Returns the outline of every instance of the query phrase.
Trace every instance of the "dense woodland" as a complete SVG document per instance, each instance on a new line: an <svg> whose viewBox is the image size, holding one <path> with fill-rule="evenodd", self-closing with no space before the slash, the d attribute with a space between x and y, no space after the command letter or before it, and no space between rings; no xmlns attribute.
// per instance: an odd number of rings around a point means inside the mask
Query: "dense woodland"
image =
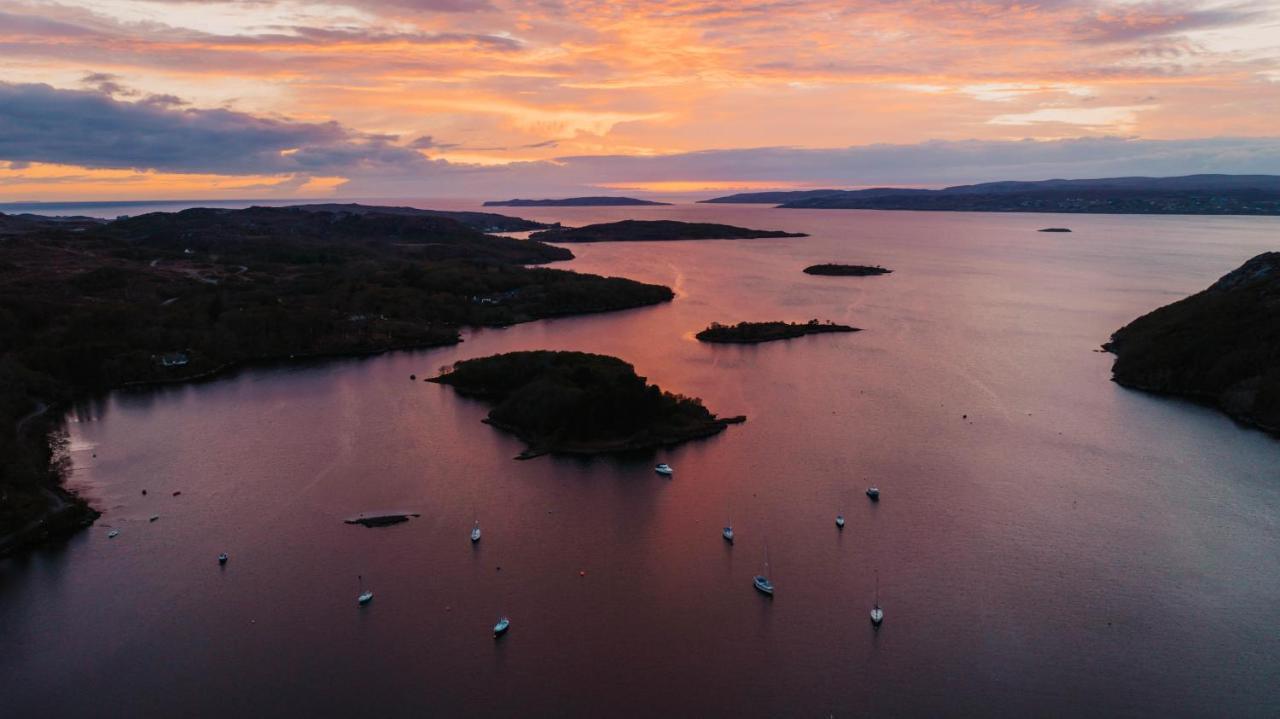
<svg viewBox="0 0 1280 719"><path fill-rule="evenodd" d="M575 352L534 351L509 353L458 362L451 371L432 380L453 386L460 393L494 403L488 420L496 426L514 432L532 446L533 451L607 451L661 445L720 432L728 422L718 419L698 399L665 392L636 374L631 364L610 356Z"/></svg>
<svg viewBox="0 0 1280 719"><path fill-rule="evenodd" d="M1280 251L1256 256L1206 290L1142 316L1116 332L1106 347L1117 355L1112 375L1119 384L1146 390L1187 396L1212 404L1238 419L1280 433Z"/></svg>
<svg viewBox="0 0 1280 719"><path fill-rule="evenodd" d="M38 411L86 394L131 383L184 380L246 362L311 355L363 353L457 342L460 325L507 325L547 317L630 308L671 300L668 287L522 265L572 258L567 250L529 241L490 236L448 217L395 213L302 210L294 208L253 208L246 210L195 210L147 215L106 223L85 219L65 221L0 215L0 457L0 554L10 533L26 526L48 506L64 504L81 510L67 521L83 521L89 513L58 489L51 417Z"/></svg>

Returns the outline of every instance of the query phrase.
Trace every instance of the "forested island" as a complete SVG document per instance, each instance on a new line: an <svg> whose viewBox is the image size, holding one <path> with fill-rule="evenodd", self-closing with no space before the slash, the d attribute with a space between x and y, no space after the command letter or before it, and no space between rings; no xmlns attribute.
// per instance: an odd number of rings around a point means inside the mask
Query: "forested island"
<svg viewBox="0 0 1280 719"><path fill-rule="evenodd" d="M1127 387L1191 398L1214 406L1240 421L1280 434L1280 252L1271 252L1254 257L1201 292L1140 317L1114 333L1104 348L1116 355L1113 371L1113 380Z"/></svg>
<svg viewBox="0 0 1280 719"><path fill-rule="evenodd" d="M735 325L712 324L695 335L699 341L714 343L739 343L743 344L758 343L792 338L813 334L851 332L858 332L859 328L827 322L824 323L814 319L804 323L792 323L779 321L769 322L742 322Z"/></svg>
<svg viewBox="0 0 1280 719"><path fill-rule="evenodd" d="M1127 177L1071 180L1005 181L947 187L943 189L877 188L858 190L815 190L743 194L711 199L706 202L766 202L790 209L855 209L932 211L1071 213L1236 215L1280 215L1280 176L1202 174L1176 177Z"/></svg>
<svg viewBox="0 0 1280 719"><path fill-rule="evenodd" d="M485 201L482 206L531 207L562 207L585 206L669 206L671 203L646 200L628 197L596 196L554 199L515 199L499 201Z"/></svg>
<svg viewBox="0 0 1280 719"><path fill-rule="evenodd" d="M671 445L720 433L730 424L745 421L745 417L720 418L706 409L699 399L665 392L634 372L633 366L615 357L578 352L530 351L508 353L458 362L451 371L429 380L454 387L458 393L494 404L485 422L518 436L530 446L519 458L527 458L550 452L590 454L641 449Z"/></svg>
<svg viewBox="0 0 1280 719"><path fill-rule="evenodd" d="M312 356L360 354L457 343L461 325L500 326L547 317L624 309L669 301L673 295L668 287L566 271L522 266L572 258L568 250L537 242L487 235L455 219L430 213L344 206L307 208L195 209L108 221L0 215L0 458L0 553L81 526L97 515L61 488L60 439L55 431L60 409L77 397L131 384L184 381L210 376L245 363Z"/></svg>
<svg viewBox="0 0 1280 719"><path fill-rule="evenodd" d="M669 220L625 220L617 222L594 224L576 228L555 228L531 233L530 239L544 242L563 243L710 240L733 239L782 238L805 237L805 233L793 233L781 231L757 230L715 223L694 223Z"/></svg>
<svg viewBox="0 0 1280 719"><path fill-rule="evenodd" d="M810 275L829 276L871 276L887 274L893 271L878 265L873 266L826 263L806 267L803 272Z"/></svg>

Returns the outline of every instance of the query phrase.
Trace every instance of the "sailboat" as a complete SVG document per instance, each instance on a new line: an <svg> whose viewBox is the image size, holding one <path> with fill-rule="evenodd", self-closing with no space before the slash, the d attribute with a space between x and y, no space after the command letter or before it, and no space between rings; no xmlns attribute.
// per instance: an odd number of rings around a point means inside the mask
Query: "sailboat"
<svg viewBox="0 0 1280 719"><path fill-rule="evenodd" d="M481 531L478 520L476 518L473 528L470 533L470 539L472 543L477 543L481 538Z"/></svg>
<svg viewBox="0 0 1280 719"><path fill-rule="evenodd" d="M767 576L769 569L767 542L765 548L765 554L764 573L754 577L753 582L755 588L762 593L770 597L774 595L774 587Z"/></svg>
<svg viewBox="0 0 1280 719"><path fill-rule="evenodd" d="M725 540L732 544L734 540L734 532L731 517L731 513L726 524L722 531L722 535Z"/></svg>
<svg viewBox="0 0 1280 719"><path fill-rule="evenodd" d="M365 590L363 587L363 582L362 575L358 575L358 581L361 591L357 599L358 605L367 605L372 599L374 595L371 590Z"/></svg>
<svg viewBox="0 0 1280 719"><path fill-rule="evenodd" d="M495 639L505 634L510 627L511 621L505 616L500 618L498 622L494 625L493 631Z"/></svg>
<svg viewBox="0 0 1280 719"><path fill-rule="evenodd" d="M843 514L837 514L835 519L835 523L838 528L843 529L845 525L845 519Z"/></svg>
<svg viewBox="0 0 1280 719"><path fill-rule="evenodd" d="M870 612L870 618L873 625L878 628L882 622L885 614L879 604L878 597L878 569L876 572L876 577L875 602L871 611Z"/></svg>

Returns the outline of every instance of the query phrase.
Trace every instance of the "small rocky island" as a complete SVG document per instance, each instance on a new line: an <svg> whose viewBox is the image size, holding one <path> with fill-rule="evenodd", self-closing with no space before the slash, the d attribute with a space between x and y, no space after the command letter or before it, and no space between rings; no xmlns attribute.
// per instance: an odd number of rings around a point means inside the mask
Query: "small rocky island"
<svg viewBox="0 0 1280 719"><path fill-rule="evenodd" d="M612 356L560 351L520 351L454 363L452 370L428 381L450 385L461 394L494 404L485 422L522 438L530 447L517 458L525 459L548 453L592 454L661 447L718 434L730 424L745 421L745 417L719 418L704 407L699 399L665 392L636 374L632 365Z"/></svg>
<svg viewBox="0 0 1280 719"><path fill-rule="evenodd" d="M628 197L598 196L578 197L554 199L515 199L499 201L485 201L482 206L529 207L614 206L667 206L671 203L646 200Z"/></svg>
<svg viewBox="0 0 1280 719"><path fill-rule="evenodd" d="M831 276L871 276L887 274L893 271L878 265L873 266L826 263L806 267L803 272L810 275Z"/></svg>
<svg viewBox="0 0 1280 719"><path fill-rule="evenodd" d="M1113 371L1113 380L1126 387L1187 397L1215 406L1239 421L1280 434L1280 252L1269 252L1253 258L1201 292L1140 317L1114 333L1104 348L1116 355Z"/></svg>
<svg viewBox="0 0 1280 719"><path fill-rule="evenodd" d="M529 239L541 242L562 243L709 240L805 237L805 233L792 233L783 231L757 230L715 223L694 223L669 220L625 220L617 222L594 224L576 228L555 228L532 233Z"/></svg>
<svg viewBox="0 0 1280 719"><path fill-rule="evenodd" d="M415 512L396 512L394 513L362 514L343 520L347 524L358 524L368 528L384 527L407 522L412 518L421 516Z"/></svg>
<svg viewBox="0 0 1280 719"><path fill-rule="evenodd" d="M715 322L695 335L697 339L704 342L719 343L757 343L792 338L812 334L847 332L858 332L859 328L827 322L822 323L815 319L806 323L770 322L744 322L734 325L723 325Z"/></svg>

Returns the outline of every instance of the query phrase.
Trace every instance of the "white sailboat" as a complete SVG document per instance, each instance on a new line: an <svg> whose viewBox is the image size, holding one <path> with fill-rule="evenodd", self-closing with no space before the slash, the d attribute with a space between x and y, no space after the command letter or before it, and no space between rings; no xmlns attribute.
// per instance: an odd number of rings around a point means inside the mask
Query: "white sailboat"
<svg viewBox="0 0 1280 719"><path fill-rule="evenodd" d="M726 526L722 529L722 535L725 540L732 544L734 540L734 532L730 513Z"/></svg>
<svg viewBox="0 0 1280 719"><path fill-rule="evenodd" d="M873 625L878 628L882 622L884 617L884 612L879 603L878 596L878 569L876 572L876 578L875 601L873 607L870 612L870 618Z"/></svg>
<svg viewBox="0 0 1280 719"><path fill-rule="evenodd" d="M362 575L358 575L358 584L360 589L360 593L357 598L358 605L363 606L368 604L372 599L374 595L372 591L364 589Z"/></svg>
<svg viewBox="0 0 1280 719"><path fill-rule="evenodd" d="M845 525L845 519L843 514L837 514L835 519L835 523L838 528L843 529Z"/></svg>
<svg viewBox="0 0 1280 719"><path fill-rule="evenodd" d="M774 587L768 578L769 566L767 543L765 545L765 552L764 573L757 575L753 578L753 584L756 589L767 596L772 597L774 593Z"/></svg>
<svg viewBox="0 0 1280 719"><path fill-rule="evenodd" d="M473 527L470 533L470 541L473 543L477 543L481 538L481 530L479 524L478 519L476 519Z"/></svg>

